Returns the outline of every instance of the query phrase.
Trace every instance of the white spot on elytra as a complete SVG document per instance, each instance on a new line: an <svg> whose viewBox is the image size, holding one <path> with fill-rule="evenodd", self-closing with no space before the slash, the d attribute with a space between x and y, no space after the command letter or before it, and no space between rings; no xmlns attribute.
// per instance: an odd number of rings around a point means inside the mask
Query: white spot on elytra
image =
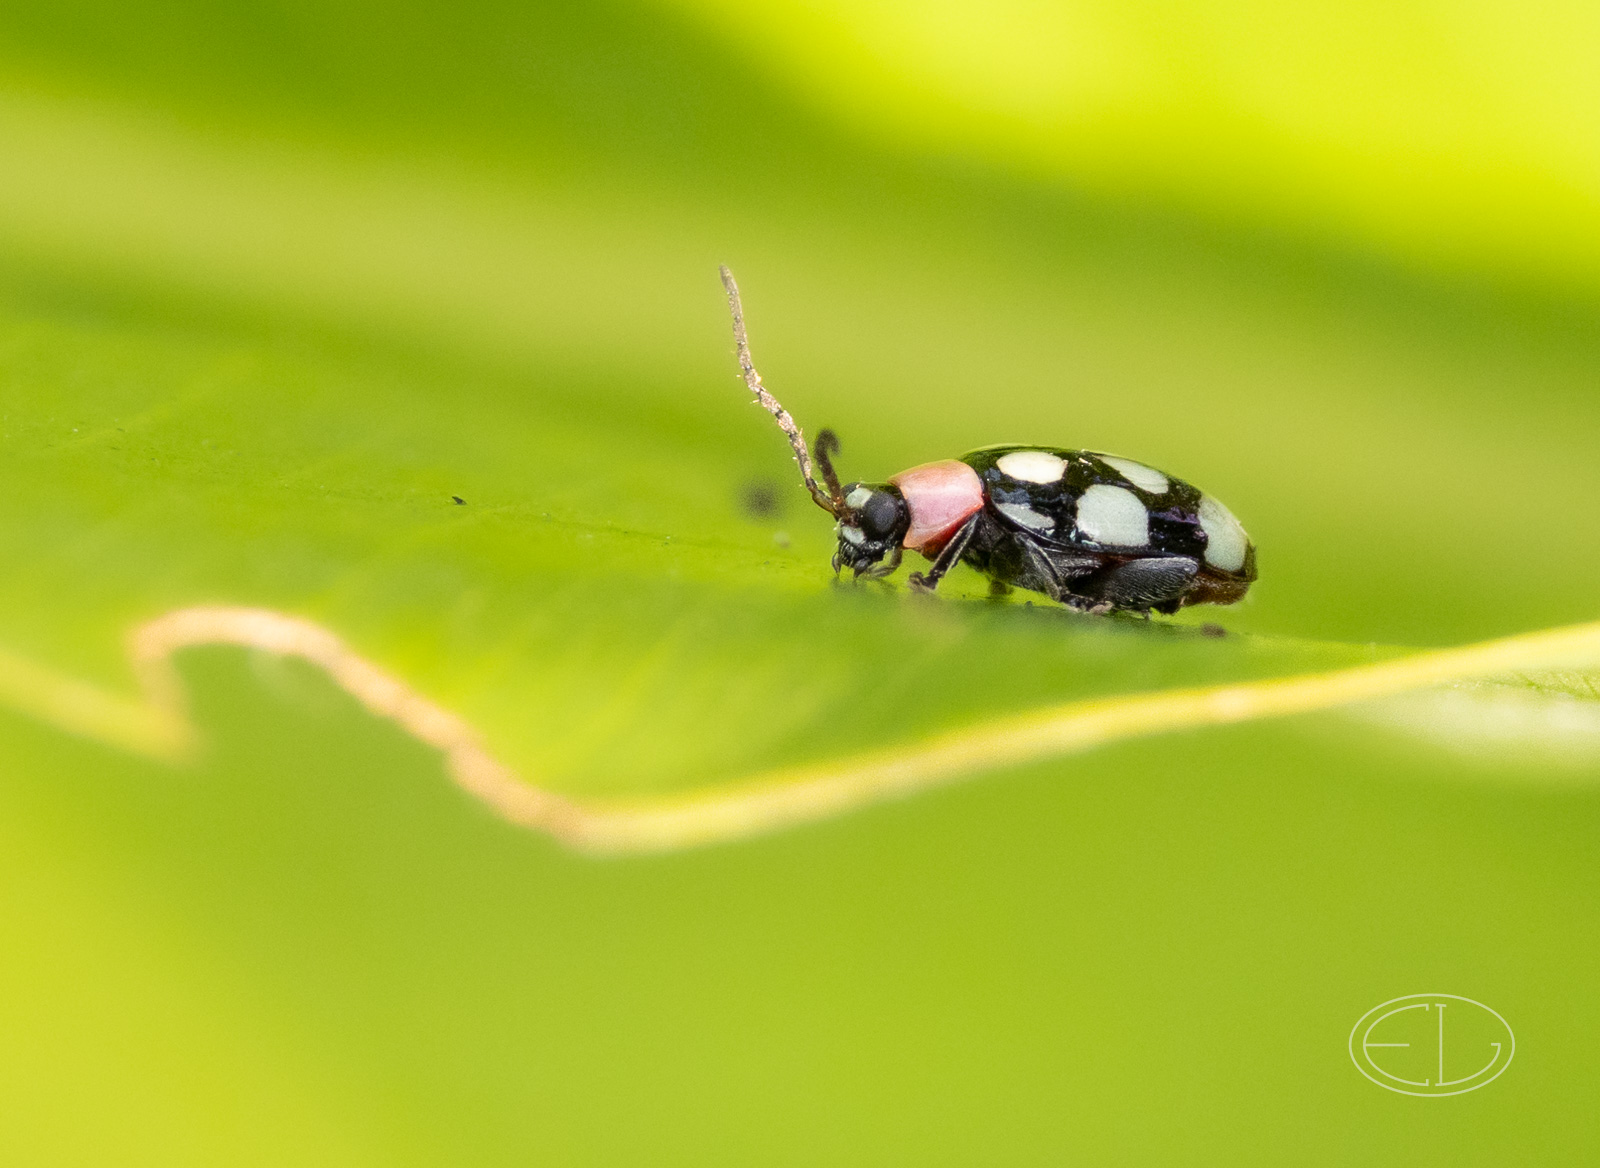
<svg viewBox="0 0 1600 1168"><path fill-rule="evenodd" d="M1056 525L1056 521L1052 518L1036 511L1024 504L1004 503L996 503L995 507L1001 514L1019 525L1038 531L1052 531Z"/></svg>
<svg viewBox="0 0 1600 1168"><path fill-rule="evenodd" d="M996 465L1003 473L1015 480L1043 484L1059 482L1064 475L1067 465L1066 461L1058 456L1045 451L1025 450L1011 452L997 459Z"/></svg>
<svg viewBox="0 0 1600 1168"><path fill-rule="evenodd" d="M1152 494L1164 494L1169 488L1169 480L1165 474L1142 464L1116 456L1100 455L1100 460L1112 467L1137 487Z"/></svg>
<svg viewBox="0 0 1600 1168"><path fill-rule="evenodd" d="M871 489L865 486L858 486L849 493L845 499L846 506L854 510L858 510L865 506L872 494Z"/></svg>
<svg viewBox="0 0 1600 1168"><path fill-rule="evenodd" d="M1149 543L1149 514L1142 502L1127 488L1104 484L1095 484L1087 489L1078 502L1077 525L1082 536L1097 543L1110 546L1141 547Z"/></svg>
<svg viewBox="0 0 1600 1168"><path fill-rule="evenodd" d="M1213 566L1226 572L1237 572L1244 566L1248 545L1248 537L1239 522L1225 506L1211 496L1202 496L1198 511L1199 523L1209 538L1204 559Z"/></svg>

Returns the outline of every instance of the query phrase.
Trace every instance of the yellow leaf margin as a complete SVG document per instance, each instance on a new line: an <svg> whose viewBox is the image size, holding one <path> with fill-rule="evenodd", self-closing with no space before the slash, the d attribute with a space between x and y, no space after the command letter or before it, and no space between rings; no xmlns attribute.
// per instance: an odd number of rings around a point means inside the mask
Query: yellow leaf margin
<svg viewBox="0 0 1600 1168"><path fill-rule="evenodd" d="M442 752L450 778L512 823L544 831L568 846L590 853L648 853L747 838L952 783L992 769L1078 752L1136 737L1322 710L1459 681L1600 662L1600 621L1427 652L1380 663L1250 682L1149 692L1059 704L987 721L904 745L801 767L784 768L704 790L628 799L584 799L555 794L521 778L487 752L474 728L350 649L336 634L310 620L259 608L207 606L179 609L134 628L128 650L143 694L127 699L0 650L0 703L69 732L155 759L176 763L194 758L198 743L172 659L184 647L236 645L303 659L318 666L367 709Z"/></svg>

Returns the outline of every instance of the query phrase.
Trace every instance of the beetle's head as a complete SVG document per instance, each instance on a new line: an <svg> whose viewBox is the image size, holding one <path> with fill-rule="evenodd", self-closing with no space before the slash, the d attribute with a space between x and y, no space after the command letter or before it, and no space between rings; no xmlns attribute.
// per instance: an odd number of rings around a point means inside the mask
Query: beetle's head
<svg viewBox="0 0 1600 1168"><path fill-rule="evenodd" d="M901 562L903 538L910 526L910 513L900 488L890 484L853 483L842 487L831 462L839 447L837 435L825 428L818 435L812 452L827 487L826 493L815 491L818 502L835 517L838 548L831 560L835 573L847 568L857 577L880 578L894 572Z"/></svg>
<svg viewBox="0 0 1600 1168"><path fill-rule="evenodd" d="M898 567L902 553L902 541L910 525L910 514L904 497L898 488L889 484L854 483L845 488L836 528L839 544L832 561L836 572L848 567L858 578L864 575L873 578L888 575Z"/></svg>

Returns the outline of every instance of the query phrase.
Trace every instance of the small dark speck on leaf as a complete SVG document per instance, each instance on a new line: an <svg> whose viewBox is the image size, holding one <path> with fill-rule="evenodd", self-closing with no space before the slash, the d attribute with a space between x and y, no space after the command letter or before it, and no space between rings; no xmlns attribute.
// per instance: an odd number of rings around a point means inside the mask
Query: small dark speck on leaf
<svg viewBox="0 0 1600 1168"><path fill-rule="evenodd" d="M1226 637L1227 633L1226 629L1219 625L1207 622L1200 625L1199 630L1202 636L1217 638Z"/></svg>
<svg viewBox="0 0 1600 1168"><path fill-rule="evenodd" d="M757 519L771 518L779 514L782 508L779 490L776 484L769 480L755 480L744 485L740 492L740 503L743 510L749 517Z"/></svg>
<svg viewBox="0 0 1600 1168"><path fill-rule="evenodd" d="M461 496L452 495L451 498L453 503L457 505L464 505L466 501Z"/></svg>

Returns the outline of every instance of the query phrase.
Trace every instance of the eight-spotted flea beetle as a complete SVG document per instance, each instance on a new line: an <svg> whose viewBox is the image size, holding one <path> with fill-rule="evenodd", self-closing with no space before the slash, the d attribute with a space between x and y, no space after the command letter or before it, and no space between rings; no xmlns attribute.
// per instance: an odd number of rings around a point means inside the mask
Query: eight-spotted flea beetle
<svg viewBox="0 0 1600 1168"><path fill-rule="evenodd" d="M1256 578L1255 549L1237 520L1220 502L1178 479L1129 459L1086 451L1022 445L990 445L963 456L913 467L881 483L840 483L831 463L839 442L830 430L821 431L810 454L799 427L764 386L752 363L737 285L728 269L723 267L740 366L747 386L788 437L806 485L817 504L836 518L839 543L832 562L836 572L849 567L856 577L881 578L898 569L905 548L921 553L933 566L908 578L912 588L930 592L959 560L987 576L997 594L1012 585L1045 594L1075 610L1102 613L1118 611L1174 613L1182 606L1203 603L1229 604L1241 599ZM812 472L813 456L827 488L820 487Z"/></svg>

